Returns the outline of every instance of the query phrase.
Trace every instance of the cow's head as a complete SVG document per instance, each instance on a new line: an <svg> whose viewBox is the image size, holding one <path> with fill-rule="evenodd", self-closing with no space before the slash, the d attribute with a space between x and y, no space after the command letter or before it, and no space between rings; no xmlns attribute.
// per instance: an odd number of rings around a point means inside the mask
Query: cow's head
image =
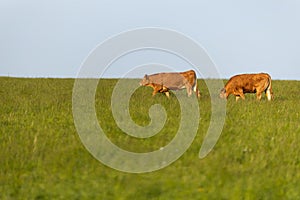
<svg viewBox="0 0 300 200"><path fill-rule="evenodd" d="M146 86L146 85L150 84L150 82L149 77L146 73L144 77L140 82L141 87L142 86Z"/></svg>
<svg viewBox="0 0 300 200"><path fill-rule="evenodd" d="M227 98L226 91L225 87L224 89L223 87L220 92L220 98L225 99Z"/></svg>

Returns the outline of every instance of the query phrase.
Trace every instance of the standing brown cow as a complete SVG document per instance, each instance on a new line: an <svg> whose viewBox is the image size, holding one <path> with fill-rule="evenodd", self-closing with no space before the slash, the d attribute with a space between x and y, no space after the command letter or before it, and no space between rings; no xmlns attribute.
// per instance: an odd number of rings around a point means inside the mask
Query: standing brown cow
<svg viewBox="0 0 300 200"><path fill-rule="evenodd" d="M185 88L187 89L188 96L191 96L193 90L195 92L197 97L199 98L200 97L200 93L197 86L197 80L195 71L191 70L188 71L176 73L172 72L173 73L160 73L149 75L145 75L143 79L141 80L140 85L145 86L149 86L153 88L153 94L152 92L153 97L157 92L165 93L168 98L169 96L169 90L177 90Z"/></svg>
<svg viewBox="0 0 300 200"><path fill-rule="evenodd" d="M262 92L265 92L266 96L269 101L273 98L273 94L272 90L271 79L270 75L266 73L261 73L257 74L244 74L238 75L231 77L225 86L221 91L220 96L221 98L225 98L227 99L230 94L232 94L236 96L236 101L240 98L245 99L245 93L256 93L257 100L261 99Z"/></svg>

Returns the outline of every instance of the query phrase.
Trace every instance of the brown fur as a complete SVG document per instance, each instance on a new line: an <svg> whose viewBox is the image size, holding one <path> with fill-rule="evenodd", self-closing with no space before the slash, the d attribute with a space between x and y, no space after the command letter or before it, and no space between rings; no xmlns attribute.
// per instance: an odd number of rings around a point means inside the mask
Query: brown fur
<svg viewBox="0 0 300 200"><path fill-rule="evenodd" d="M236 101L240 98L245 99L245 93L256 93L257 99L260 100L262 92L265 92L269 100L273 99L273 94L272 90L271 79L270 75L265 73L260 73L258 74L244 74L238 75L231 77L225 86L221 91L220 96L221 98L225 98L227 99L230 94L232 94L236 96Z"/></svg>
<svg viewBox="0 0 300 200"><path fill-rule="evenodd" d="M150 83L144 86L149 86L153 88L153 91L152 96L155 96L157 92L164 93L169 99L169 89L164 86L158 84L152 83Z"/></svg>
<svg viewBox="0 0 300 200"><path fill-rule="evenodd" d="M153 92L153 96L158 92L165 93L168 98L169 96L169 90L177 90L185 88L187 89L188 96L192 95L192 91L193 89L199 99L200 93L198 89L196 75L195 71L191 70L188 70L190 71L175 73L161 73L149 75L145 75L143 79L141 80L140 85L152 87L154 91Z"/></svg>

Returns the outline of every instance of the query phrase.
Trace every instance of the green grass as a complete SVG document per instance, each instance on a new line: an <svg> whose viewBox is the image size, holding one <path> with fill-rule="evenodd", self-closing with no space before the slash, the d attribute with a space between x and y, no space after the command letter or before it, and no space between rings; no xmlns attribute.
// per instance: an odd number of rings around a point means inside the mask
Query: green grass
<svg viewBox="0 0 300 200"><path fill-rule="evenodd" d="M299 81L273 81L274 101L268 103L265 97L259 102L255 100L255 95L246 95L246 101L235 102L234 97L230 97L227 103L227 110L226 121L222 134L212 152L202 160L197 157L210 120L210 97L203 80L198 80L202 96L199 102L201 118L197 135L193 143L182 157L169 166L161 170L149 173L139 174L124 173L110 168L97 161L83 146L75 129L72 113L72 97L73 79L30 79L8 78L2 77L0 83L0 199L137 199L296 199L300 198L300 108ZM148 110L151 105L158 103L164 105L168 113L168 118L164 129L156 136L146 139L137 139L124 134L116 125L113 119L110 108L110 95L117 80L101 80L96 96L96 109L100 125L114 143L127 150L138 152L149 152L169 143L176 133L180 119L178 115L179 107L178 101L172 95L170 101L160 93L152 99L150 88L138 88L130 100L130 112L134 121L138 124L146 126L149 122ZM186 95L184 90L179 95Z"/></svg>

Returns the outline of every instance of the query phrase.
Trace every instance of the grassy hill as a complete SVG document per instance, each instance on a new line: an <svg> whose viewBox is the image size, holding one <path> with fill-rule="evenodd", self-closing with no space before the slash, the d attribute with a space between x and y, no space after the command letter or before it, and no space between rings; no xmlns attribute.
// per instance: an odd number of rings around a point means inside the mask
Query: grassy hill
<svg viewBox="0 0 300 200"><path fill-rule="evenodd" d="M73 79L33 79L9 78L1 77L0 83L0 199L137 199L298 199L300 195L300 106L300 81L273 81L274 101L268 103L265 97L259 102L255 100L255 95L246 95L246 100L237 102L233 96L227 102L227 111L226 120L222 134L212 152L203 159L199 159L198 154L210 121L211 111L210 96L203 80L198 80L202 96L199 103L201 117L197 136L192 144L182 157L169 166L161 170L149 173L135 174L121 172L110 168L97 161L83 146L75 129L72 113L72 97ZM174 96L169 100L161 94L151 97L151 89L146 87L137 89L130 101L130 112L134 121L140 125L147 125L149 121L148 110L150 106L156 103L162 104L168 112L168 119L163 130L155 136L147 139L137 139L124 134L117 126L113 119L110 108L111 93L117 80L101 80L96 96L96 110L100 125L112 142L129 151L142 152L152 151L165 145L172 140L176 132L180 118L177 114L179 110L178 102ZM179 95L187 95L184 90Z"/></svg>

